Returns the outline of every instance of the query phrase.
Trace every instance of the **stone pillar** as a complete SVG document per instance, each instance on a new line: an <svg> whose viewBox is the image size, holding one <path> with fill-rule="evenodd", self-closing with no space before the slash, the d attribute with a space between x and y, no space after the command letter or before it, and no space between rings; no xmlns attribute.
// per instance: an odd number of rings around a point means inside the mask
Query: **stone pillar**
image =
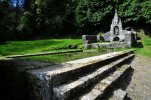
<svg viewBox="0 0 151 100"><path fill-rule="evenodd" d="M83 45L87 44L86 39L86 35L82 35Z"/></svg>
<svg viewBox="0 0 151 100"><path fill-rule="evenodd" d="M124 42L127 48L128 47L132 47L134 45L135 39L135 35L130 31L129 31L125 34L125 38Z"/></svg>

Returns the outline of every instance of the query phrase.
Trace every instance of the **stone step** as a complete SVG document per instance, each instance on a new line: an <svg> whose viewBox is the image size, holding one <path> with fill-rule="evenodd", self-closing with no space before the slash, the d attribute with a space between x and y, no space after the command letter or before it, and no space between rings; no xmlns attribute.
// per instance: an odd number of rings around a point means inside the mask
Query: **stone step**
<svg viewBox="0 0 151 100"><path fill-rule="evenodd" d="M127 94L127 92L121 89L118 89L114 91L113 94L109 99L110 100L124 100Z"/></svg>
<svg viewBox="0 0 151 100"><path fill-rule="evenodd" d="M96 100L100 99L101 100L101 98L105 95L107 95L110 88L110 87L114 86L114 85L121 77L123 75L131 68L130 65L125 65L123 66L118 70L114 72L114 73L102 80L91 89L91 91L90 91L86 94L81 97L80 100Z"/></svg>
<svg viewBox="0 0 151 100"><path fill-rule="evenodd" d="M109 64L102 67L87 75L80 78L79 79L69 83L61 85L61 86L54 87L53 89L54 93L57 98L57 99L61 100L65 100L71 98L73 97L71 96L74 96L79 92L83 91L84 89L97 82L107 74L115 70L118 65L119 67L119 65L127 60L128 60L134 56L134 54L130 54L130 55L117 60L118 61L115 61L111 63L109 63Z"/></svg>
<svg viewBox="0 0 151 100"><path fill-rule="evenodd" d="M28 83L30 87L32 90L30 94L32 94L34 100L36 100L40 98L44 98L41 100L54 100L54 96L53 87L55 87L59 86L63 84L66 84L72 81L72 82L79 79L81 77L88 75L88 74L93 72L101 67L102 67L113 62L129 55L133 53L134 50L129 50L131 51L126 51L114 52L101 55L87 58L71 61L64 63L56 65L51 66L49 67L32 70L27 71L28 75L28 79L29 81Z"/></svg>
<svg viewBox="0 0 151 100"><path fill-rule="evenodd" d="M93 71L104 65L114 61L121 58L122 57L126 56L133 52L133 50L131 51L127 51L115 52L109 53L102 55L86 58L72 61L70 61L62 64L51 66L46 68L36 69L38 70L33 70L29 71L31 74L37 77L41 77L43 75L49 77L50 77L51 81L51 86L59 86L59 85L69 81L70 80L77 79L75 78L80 77ZM57 68L59 69L51 70L51 69L56 67Z"/></svg>

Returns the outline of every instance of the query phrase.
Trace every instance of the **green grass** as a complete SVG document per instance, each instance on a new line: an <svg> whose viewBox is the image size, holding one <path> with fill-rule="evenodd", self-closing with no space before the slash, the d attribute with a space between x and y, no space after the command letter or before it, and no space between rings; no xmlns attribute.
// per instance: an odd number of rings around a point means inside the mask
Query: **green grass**
<svg viewBox="0 0 151 100"><path fill-rule="evenodd" d="M151 38L148 38L150 37L143 35L141 32L140 37L141 35L141 41L143 45L143 48L135 48L136 50L136 54L140 54L146 56L151 57Z"/></svg>
<svg viewBox="0 0 151 100"><path fill-rule="evenodd" d="M82 43L82 39L49 39L47 40L42 40L24 41L12 41L5 43L7 44L1 45L0 46L0 58L3 58L3 56L12 55L28 54L35 53L49 52L60 51L65 51L70 49L76 49L80 47L81 48ZM67 61L72 60L83 58L93 56L94 56L102 53L99 52L97 53L77 53L53 55L45 56L39 56L23 58L24 59L35 60L44 61L48 62L59 63ZM129 48L132 49L136 49L136 54L139 54L144 55L150 57L151 57L151 37L150 39L147 35L146 37L143 32L140 32L139 35L141 37L141 41L143 45L143 48L136 47L134 48ZM124 48L120 49L108 50L111 52L114 51L128 50L127 48ZM100 49L101 52L105 52L105 51L101 51Z"/></svg>
<svg viewBox="0 0 151 100"><path fill-rule="evenodd" d="M61 51L67 49L74 49L74 45L75 46L79 45L78 46L82 44L82 39L49 39L51 40L47 39L49 40L41 40L25 41L14 41L6 42L5 44L1 45L0 46L0 54L1 56L12 55L18 55L22 54L37 53L46 52L57 51Z"/></svg>
<svg viewBox="0 0 151 100"><path fill-rule="evenodd" d="M78 59L89 57L103 54L105 52L78 52L76 53L59 54L53 55L40 56L26 57L25 57L21 59L30 60L34 60L39 61L50 62L56 64L65 62Z"/></svg>

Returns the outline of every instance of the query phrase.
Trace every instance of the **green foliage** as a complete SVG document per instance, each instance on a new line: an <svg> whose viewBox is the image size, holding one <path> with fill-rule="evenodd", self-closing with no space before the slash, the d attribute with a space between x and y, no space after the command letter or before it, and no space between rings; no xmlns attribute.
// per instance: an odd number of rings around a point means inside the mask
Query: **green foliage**
<svg viewBox="0 0 151 100"><path fill-rule="evenodd" d="M145 19L146 23L151 23L151 1L149 0L147 1L145 1L140 4L141 8L141 12L140 10L141 14L141 17Z"/></svg>
<svg viewBox="0 0 151 100"><path fill-rule="evenodd" d="M92 26L100 25L103 20L105 17L106 16L110 13L111 13L113 7L110 3L109 1L97 0L79 0L78 3L77 7L76 8L75 14L77 25L83 28L83 27Z"/></svg>
<svg viewBox="0 0 151 100"><path fill-rule="evenodd" d="M127 22L134 21L138 22L140 19L139 20L140 14L139 16L140 11L139 13L140 9L140 3L138 1L140 0L130 0L132 1L128 0L123 0L123 2L119 5L118 9L119 13L119 15L125 19L124 21Z"/></svg>
<svg viewBox="0 0 151 100"><path fill-rule="evenodd" d="M18 30L22 32L27 32L25 33L31 32L31 30L30 23L32 14L29 12L24 12L23 16L21 18L19 26L18 25Z"/></svg>
<svg viewBox="0 0 151 100"><path fill-rule="evenodd" d="M12 4L11 5L9 0L2 0L4 1L0 1L0 43L8 40L13 39L15 33L16 35L17 31L16 32L17 28L16 27L18 24L20 13L19 8L15 7L17 8L13 9Z"/></svg>
<svg viewBox="0 0 151 100"><path fill-rule="evenodd" d="M70 2L68 1L52 0L31 0L31 3L27 2L27 5L25 1L25 3L27 7L25 7L27 11L31 11L29 12L34 16L32 16L29 18L26 19L28 20L32 19L32 23L31 22L28 24L32 24L30 25L28 26L33 26L34 31L33 29L32 33L38 34L37 33L41 34L45 33L50 34L55 33L54 35L59 33L63 33L66 27L65 28L66 24L66 23L68 19L67 19L70 14L71 17L70 13L72 13L70 5L71 0ZM30 7L27 6L31 5L30 6Z"/></svg>
<svg viewBox="0 0 151 100"><path fill-rule="evenodd" d="M124 17L122 18L126 20L123 20L126 22L124 23L129 22L136 22L143 21L145 23L149 23L151 22L151 18L150 14L151 16L151 10L150 12L151 6L151 1L149 0L144 0L146 1L142 0L123 0L123 2L119 5L118 10L119 13L121 17Z"/></svg>
<svg viewBox="0 0 151 100"><path fill-rule="evenodd" d="M125 25L126 24L131 24L132 23L136 25L132 25L136 27L137 23L141 23L145 24L145 23L151 24L151 1L149 0L25 0L25 2L23 8L18 7L20 6L13 7L9 0L2 0L4 1L0 1L0 23L0 41L5 40L10 40L15 37L20 38L20 36L25 37L25 39L31 39L37 36L45 36L45 37L49 36L53 37L58 36L60 37L66 35L77 35L74 33L90 34L99 33L97 32L106 30L105 31L109 30L109 26L113 17L114 13L114 10L117 9L118 13L122 19ZM146 25L142 25L144 27ZM142 26L138 25L140 27Z"/></svg>
<svg viewBox="0 0 151 100"><path fill-rule="evenodd" d="M99 32L98 35L101 36L105 33L102 32Z"/></svg>

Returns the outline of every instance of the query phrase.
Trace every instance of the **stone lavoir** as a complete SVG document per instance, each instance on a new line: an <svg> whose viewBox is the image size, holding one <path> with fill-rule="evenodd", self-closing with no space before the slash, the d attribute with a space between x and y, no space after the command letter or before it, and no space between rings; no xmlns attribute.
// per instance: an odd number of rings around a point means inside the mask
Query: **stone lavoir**
<svg viewBox="0 0 151 100"><path fill-rule="evenodd" d="M67 62L55 65L53 65L49 63L33 61L27 61L14 59L10 59L0 60L1 68L3 69L2 72L8 72L4 74L3 73L2 79L4 84L2 85L6 92L2 92L5 93L10 96L7 96L3 95L6 99L4 100L98 100L96 99L104 100L108 99L113 100L115 100L111 98L116 98L116 100L123 100L126 96L126 91L118 84L122 83L122 80L125 80L131 70L131 62L135 56L133 50L129 51L127 51L113 52L105 54L77 60Z"/></svg>
<svg viewBox="0 0 151 100"><path fill-rule="evenodd" d="M83 35L82 37L83 41L83 45L85 49L92 48L104 48L102 47L109 48L117 48L126 47L130 47L134 46L137 42L138 36L137 38L137 34L133 29L127 30L123 30L122 25L121 19L118 16L117 11L115 11L115 14L110 27L110 31L103 34L102 36L98 35Z"/></svg>
<svg viewBox="0 0 151 100"><path fill-rule="evenodd" d="M126 91L121 89L120 85L119 85L131 69L131 65L130 65L135 55L134 55L133 51L123 51L119 52L114 52L96 56L77 60L71 61L57 65L50 66L50 67L33 70L28 71L29 81L31 89L32 100L94 100L101 99L99 100L109 99L114 100L111 98L118 98L115 100L124 100L124 99L126 95ZM57 68L55 69L51 70L53 69L51 68ZM115 95L117 94L122 94L120 95ZM107 96L112 95L109 97Z"/></svg>

